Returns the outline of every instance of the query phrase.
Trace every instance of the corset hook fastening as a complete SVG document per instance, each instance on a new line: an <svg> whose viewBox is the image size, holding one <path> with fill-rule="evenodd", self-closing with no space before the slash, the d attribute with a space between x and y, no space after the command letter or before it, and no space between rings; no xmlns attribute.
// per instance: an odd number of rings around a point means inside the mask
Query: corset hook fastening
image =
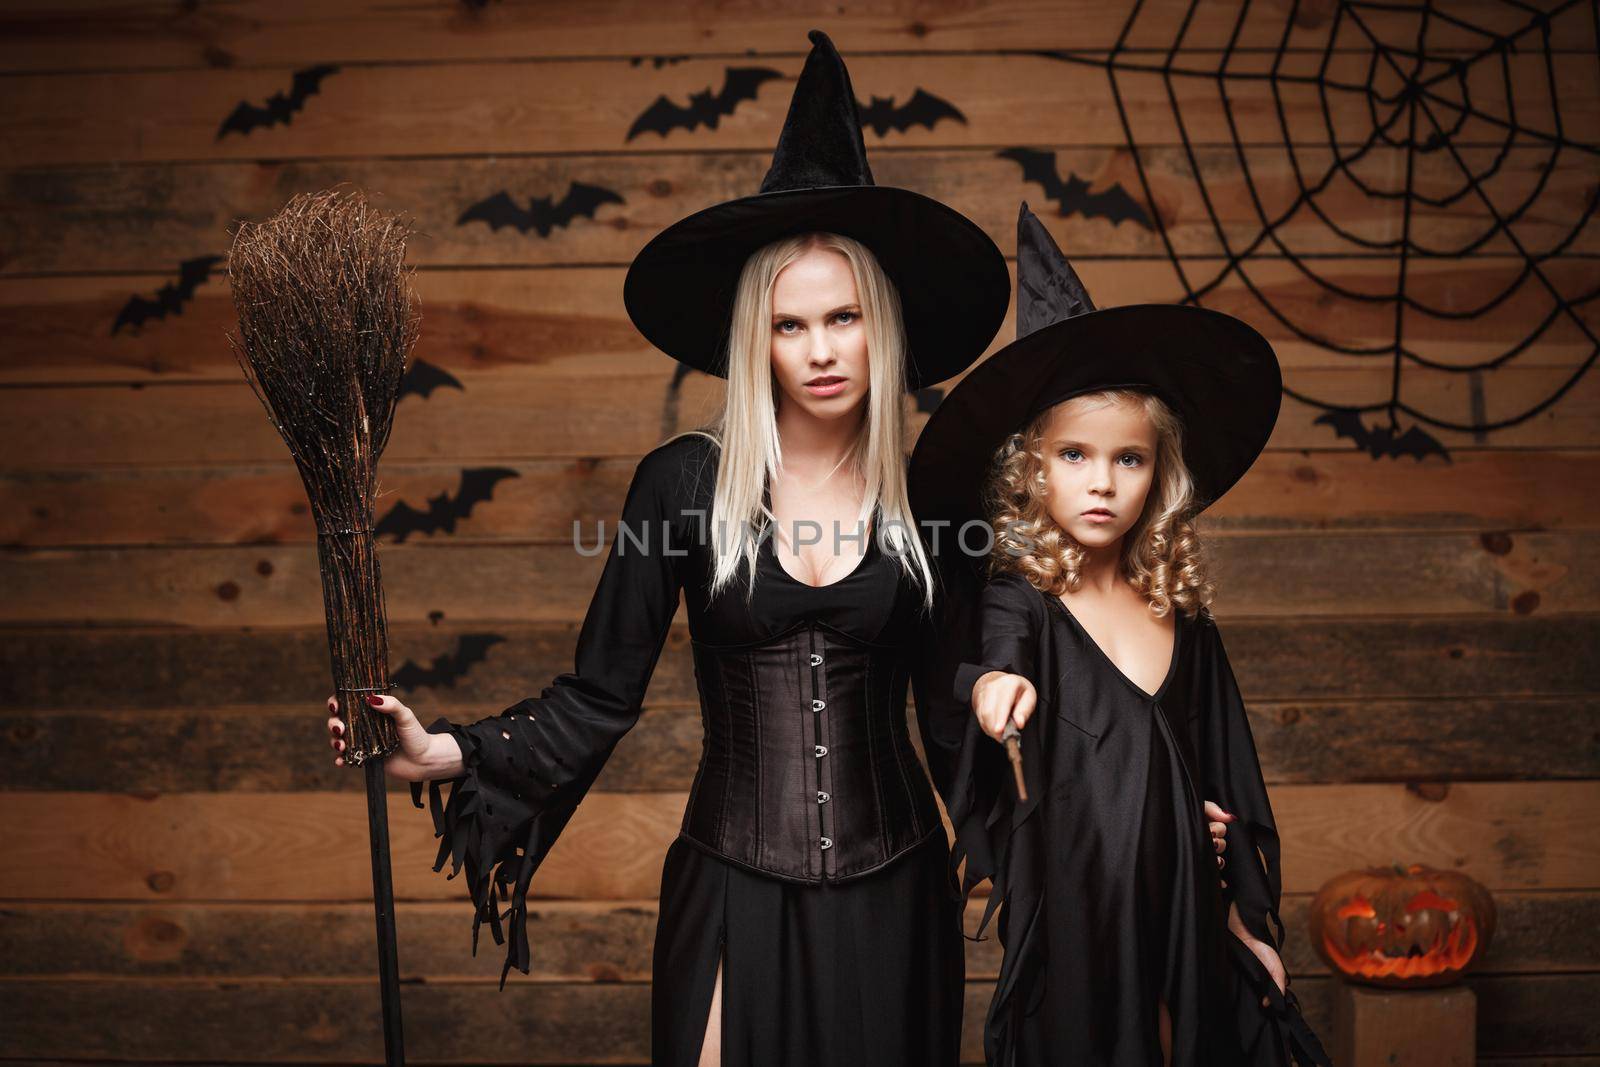
<svg viewBox="0 0 1600 1067"><path fill-rule="evenodd" d="M907 674L906 648L862 641L813 619L762 642L723 646L694 643L696 679L708 736L684 816L682 833L710 852L759 872L798 883L814 885L862 876L884 865L940 828L936 799L918 765L900 687Z"/></svg>

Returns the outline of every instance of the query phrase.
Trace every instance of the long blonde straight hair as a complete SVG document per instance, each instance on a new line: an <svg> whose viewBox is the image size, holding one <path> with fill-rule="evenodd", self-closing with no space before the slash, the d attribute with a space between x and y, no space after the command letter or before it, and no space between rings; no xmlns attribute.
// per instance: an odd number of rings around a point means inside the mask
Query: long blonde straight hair
<svg viewBox="0 0 1600 1067"><path fill-rule="evenodd" d="M763 538L772 535L776 519L763 501L768 478L775 476L784 459L776 421L779 386L771 372L772 288L780 272L810 249L822 248L842 254L850 265L861 306L869 354L869 387L862 427L843 460L866 486L857 525L864 529L876 511L871 533L923 590L925 607L931 610L934 595L931 569L909 505L904 454L906 428L905 399L907 346L898 293L871 251L855 239L831 233L808 233L784 238L760 248L747 259L740 277L731 314L727 384L722 406L707 424L672 437L692 435L707 437L720 449L712 511L706 526L715 564L710 595L715 596L730 584L742 562L747 572L746 599L753 595L758 551Z"/></svg>

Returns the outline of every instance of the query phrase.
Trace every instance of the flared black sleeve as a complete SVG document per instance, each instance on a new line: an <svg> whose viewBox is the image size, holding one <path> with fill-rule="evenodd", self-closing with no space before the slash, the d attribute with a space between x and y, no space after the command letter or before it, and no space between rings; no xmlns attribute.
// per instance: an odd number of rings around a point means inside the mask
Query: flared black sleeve
<svg viewBox="0 0 1600 1067"><path fill-rule="evenodd" d="M1195 618L1199 639L1198 664L1205 682L1200 692L1203 795L1238 817L1226 830L1224 898L1237 906L1241 921L1251 934L1283 955L1284 927L1279 911L1281 896L1280 842L1246 710L1215 622L1207 612ZM1307 1067L1330 1064L1324 1048L1305 1020L1291 988L1281 994L1264 965L1232 934L1224 938L1242 978L1234 1008L1249 1065L1303 1064ZM1260 1007L1264 996L1269 1006Z"/></svg>
<svg viewBox="0 0 1600 1067"><path fill-rule="evenodd" d="M1035 683L1037 646L1046 624L1040 593L1023 576L1013 573L1003 573L984 583L980 599L981 640L978 645L981 660L964 662L957 668L955 697L966 703L978 679L992 670L1024 676Z"/></svg>
<svg viewBox="0 0 1600 1067"><path fill-rule="evenodd" d="M952 866L964 865L960 888L964 899L985 880L993 881L991 896L975 936L978 940L1007 891L1005 853L1012 832L1028 813L1016 801L1011 767L1003 747L984 732L969 702L977 680L992 670L1024 676L1036 684L1038 648L1046 623L1040 593L1020 575L1005 572L986 582L974 578L958 599L966 608L959 647L950 647L945 654L960 660L948 676L942 728L949 755L946 782L939 783L955 835ZM1025 759L1039 731L1024 731L1025 770L1042 767L1041 759Z"/></svg>
<svg viewBox="0 0 1600 1067"><path fill-rule="evenodd" d="M526 926L526 894L532 877L620 739L638 720L644 695L677 608L681 579L675 564L681 555L687 525L675 502L686 442L669 442L646 455L636 468L607 559L578 636L573 671L557 676L537 698L527 697L490 718L459 726L442 717L428 727L430 733L451 733L461 748L465 773L451 780L448 800L441 798L440 781L429 782L429 805L440 846L434 870L452 860L451 878L464 869L475 911L472 944L475 956L480 925L489 922L497 944L506 943L500 921L509 919L510 941L501 978L501 989L512 965L527 974L530 966ZM422 783L412 783L413 803L420 808ZM511 905L505 913L497 909L502 899Z"/></svg>
<svg viewBox="0 0 1600 1067"><path fill-rule="evenodd" d="M1281 893L1280 842L1243 701L1214 620L1205 612L1195 618L1200 641L1199 664L1206 682L1201 693L1203 795L1238 817L1226 830L1225 898L1237 905L1242 922L1256 938L1278 948L1282 943L1282 923L1278 911Z"/></svg>

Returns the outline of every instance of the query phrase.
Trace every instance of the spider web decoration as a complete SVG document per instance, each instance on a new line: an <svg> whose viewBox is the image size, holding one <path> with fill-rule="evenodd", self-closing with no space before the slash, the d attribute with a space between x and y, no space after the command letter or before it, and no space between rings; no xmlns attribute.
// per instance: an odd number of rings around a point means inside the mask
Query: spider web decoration
<svg viewBox="0 0 1600 1067"><path fill-rule="evenodd" d="M1214 0L1198 24L1199 0L1149 9L1137 0L1113 48L1102 58L1051 51L1051 58L1105 68L1145 199L1187 303L1199 304L1233 276L1294 339L1346 358L1387 362L1389 395L1364 402L1334 403L1285 386L1286 395L1325 412L1315 419L1377 457L1449 452L1423 425L1473 434L1475 439L1534 417L1563 397L1594 363L1600 342L1580 311L1599 294L1592 252L1573 249L1600 204L1600 184L1593 180L1600 148L1570 130L1558 88L1557 63L1594 65L1593 53L1556 52L1551 43L1590 48L1600 35L1600 2L1571 0L1542 11L1521 0L1444 4L1335 0L1263 10L1255 19L1244 0L1223 37ZM1157 206L1147 154L1135 137L1133 116L1173 121L1216 248L1204 257L1192 253ZM1526 409L1491 419L1484 411L1483 384L1491 374L1558 334L1579 353ZM1481 252L1510 266L1505 284L1467 307L1438 292L1438 260L1464 260ZM1404 391L1407 370L1415 367L1470 377L1471 417L1467 422L1423 409ZM1254 216L1243 226L1219 216L1214 150L1196 146L1195 126L1208 127L1232 158ZM1130 110L1123 90L1128 79L1154 77L1163 83L1171 116ZM1393 275L1378 287L1336 280L1320 259L1363 260ZM1551 181L1556 172L1590 176L1581 206L1551 208ZM1333 335L1340 322L1372 320L1393 318L1380 343L1353 343ZM1425 352L1416 338L1432 331L1467 343L1473 356ZM1389 222L1389 232L1363 232L1362 208ZM1272 172L1259 166L1264 152L1276 154ZM1530 165L1507 167L1514 156Z"/></svg>

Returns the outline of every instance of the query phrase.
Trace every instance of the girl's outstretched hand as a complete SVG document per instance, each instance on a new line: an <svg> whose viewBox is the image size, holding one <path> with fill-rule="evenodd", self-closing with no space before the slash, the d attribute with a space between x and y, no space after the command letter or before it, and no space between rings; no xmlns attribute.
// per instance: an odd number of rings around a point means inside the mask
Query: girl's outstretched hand
<svg viewBox="0 0 1600 1067"><path fill-rule="evenodd" d="M1228 925L1231 932L1242 941L1260 961L1267 970L1282 994L1287 990L1288 977L1278 952L1273 946L1258 939L1245 927L1239 915L1236 902L1230 902L1229 906ZM1270 1006L1269 998L1263 997L1261 1003L1262 1007Z"/></svg>
<svg viewBox="0 0 1600 1067"><path fill-rule="evenodd" d="M1222 854L1226 848L1226 834L1227 824L1236 820L1237 816L1224 811L1215 801L1206 800L1203 805L1205 814L1208 820L1208 827L1214 848L1218 855L1216 857L1219 868L1225 867L1225 859Z"/></svg>
<svg viewBox="0 0 1600 1067"><path fill-rule="evenodd" d="M996 671L990 671L979 678L972 689L971 704L984 732L997 741L1001 741L1008 721L1014 722L1018 729L1022 728L1034 712L1036 704L1036 692L1031 682L1023 676Z"/></svg>
<svg viewBox="0 0 1600 1067"><path fill-rule="evenodd" d="M387 773L404 780L413 781L425 780L424 772L433 751L434 737L427 732L411 709L392 696L371 694L368 703L376 710L394 718L401 749L384 760ZM327 706L330 716L327 722L331 746L336 754L334 760L335 766L344 767L343 752L346 746L344 739L345 724L338 714L339 707L336 695L328 697Z"/></svg>

